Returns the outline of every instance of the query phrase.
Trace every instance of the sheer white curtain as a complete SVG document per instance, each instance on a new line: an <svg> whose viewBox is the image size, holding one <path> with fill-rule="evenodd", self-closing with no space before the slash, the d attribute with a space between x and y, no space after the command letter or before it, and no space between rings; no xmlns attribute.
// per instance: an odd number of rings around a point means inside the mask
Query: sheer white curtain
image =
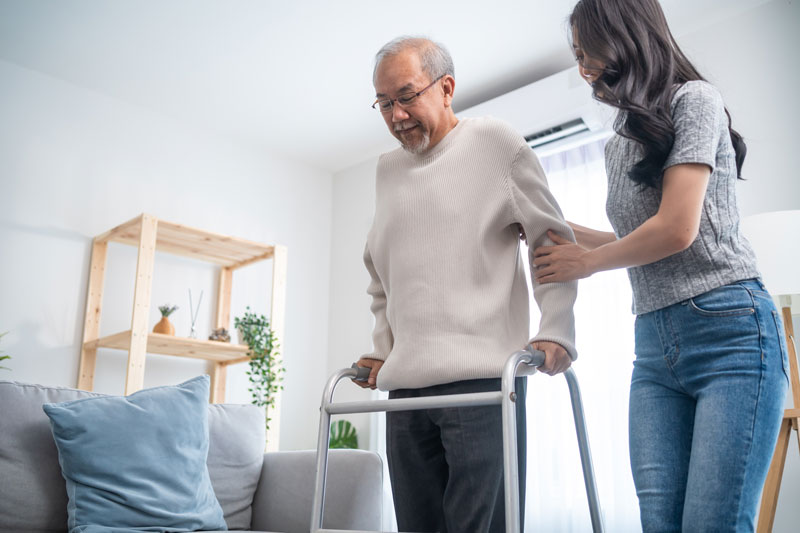
<svg viewBox="0 0 800 533"><path fill-rule="evenodd" d="M624 270L600 273L579 282L578 298L575 306L578 359L573 366L581 386L590 443L606 530L617 532L640 532L638 507L629 466L627 428L628 393L633 357L633 321L630 286ZM564 379L537 374L528 380L528 463L525 530L531 532L592 532L567 386ZM604 139L541 158L550 186L567 220L592 228L611 231L605 212L606 180L603 157ZM531 312L531 331L535 333L540 319L535 304Z"/></svg>

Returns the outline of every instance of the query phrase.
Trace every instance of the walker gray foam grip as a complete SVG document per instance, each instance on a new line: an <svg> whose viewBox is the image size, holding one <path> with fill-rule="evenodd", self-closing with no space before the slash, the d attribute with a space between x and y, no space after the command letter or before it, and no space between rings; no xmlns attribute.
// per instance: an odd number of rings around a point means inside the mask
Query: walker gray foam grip
<svg viewBox="0 0 800 533"><path fill-rule="evenodd" d="M367 367L358 367L356 362L351 365L351 368L357 369L357 375L353 379L354 381L363 382L367 382L371 371L371 369Z"/></svg>

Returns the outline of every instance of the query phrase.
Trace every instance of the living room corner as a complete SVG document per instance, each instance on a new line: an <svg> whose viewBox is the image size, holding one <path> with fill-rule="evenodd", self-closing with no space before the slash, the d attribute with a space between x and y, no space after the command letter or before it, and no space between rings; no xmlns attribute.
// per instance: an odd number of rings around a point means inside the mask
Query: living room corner
<svg viewBox="0 0 800 533"><path fill-rule="evenodd" d="M283 244L290 250L284 344L286 375L283 394L287 420L313 420L318 410L318 394L307 394L307 382L322 384L326 376L324 344L314 340L327 338L330 232L318 230L329 226L331 203L331 174L311 166L246 146L165 116L0 60L3 126L0 147L4 191L0 200L0 229L4 260L1 292L6 303L0 310L0 330L8 332L1 344L10 357L2 378L59 386L76 387L93 237L144 212L172 222L258 242ZM159 305L170 303L180 307L171 317L179 337L189 337L192 313L197 313L197 336L204 340L212 333L218 282L215 265L157 251L150 306L148 332L157 321ZM109 245L104 288L101 336L130 329L137 247L113 243ZM242 316L246 306L269 316L272 269L268 261L238 269L232 289L231 316ZM204 360L148 355L144 379L145 387L173 384L210 371ZM127 351L100 349L93 390L109 394L123 394ZM315 443L317 424L286 424L281 433L281 449L307 449ZM227 402L250 403L245 364L228 367ZM189 290L193 291L195 310L190 311Z"/></svg>
<svg viewBox="0 0 800 533"><path fill-rule="evenodd" d="M376 4L372 2L272 1L5 0L0 7L0 533L79 530L72 520L75 482L87 475L125 502L149 498L140 509L173 518L159 503L190 493L193 520L159 529L307 532L313 516L321 394L330 376L372 352L375 324L364 252L376 208L376 173L381 155L399 147L386 111L416 91L377 95L373 82L374 53L391 38L422 32L449 47L457 67L458 90L452 106L460 121L489 115L509 124L535 153L566 220L606 215L604 145L613 133L611 122L584 120L586 107L602 107L579 74L566 21L577 0ZM796 246L800 188L795 161L800 79L800 6L796 0L659 0L680 47L721 95L748 147L746 164L735 187L742 225L761 215L792 214L795 226L783 225L768 247ZM630 285L622 268L579 282L576 328L580 355L573 365L581 380L600 500L607 531L642 532L628 449L628 393L634 356ZM583 533L592 530L569 400L563 382L539 374L527 379L527 500L523 499L524 531ZM335 429L342 448L357 444L358 450L331 450L324 515L326 528L397 531L387 456L386 418L382 412L347 412L333 418L353 424ZM773 504L768 531L791 533L800 525L800 457L795 446L800 405L789 393L781 432L786 460L771 472ZM247 347L235 324L246 317L258 334L263 320L278 321L279 399L276 409L255 406ZM180 247L161 243L142 256L139 241L156 242L155 228L188 227L191 234ZM343 379L335 399L355 403L388 398L388 391L362 389ZM785 318L799 330L800 295L785 293ZM156 350L151 333L163 315L169 347ZM130 222L136 229L122 239L104 239L100 259L95 238L122 235L113 228ZM132 378L128 348L138 343L143 371ZM527 258L527 246L509 225L518 257ZM229 264L218 259L236 247L247 252ZM539 326L537 305L530 296L531 333ZM91 317L98 317L94 335L85 337ZM87 456L94 461L88 474L79 467ZM767 253L756 252L763 275ZM207 341L211 355L197 353Z"/></svg>

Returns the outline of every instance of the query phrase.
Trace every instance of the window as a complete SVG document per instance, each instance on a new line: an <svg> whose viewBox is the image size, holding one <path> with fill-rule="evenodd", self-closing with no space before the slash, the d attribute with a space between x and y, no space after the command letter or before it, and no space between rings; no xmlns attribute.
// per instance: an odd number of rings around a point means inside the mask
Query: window
<svg viewBox="0 0 800 533"><path fill-rule="evenodd" d="M576 343L579 356L574 368L580 384L602 512L607 531L640 531L638 505L629 466L627 420L629 383L634 355L630 284L624 269L596 274L580 282L575 310L576 322ZM529 379L527 400L528 434L526 509L525 531L588 532L592 531L567 386L563 378L536 375ZM604 211L607 183L604 165L604 138L565 151L540 157L550 186L567 220L595 229L612 231ZM536 306L531 305L531 332L537 331L540 316Z"/></svg>

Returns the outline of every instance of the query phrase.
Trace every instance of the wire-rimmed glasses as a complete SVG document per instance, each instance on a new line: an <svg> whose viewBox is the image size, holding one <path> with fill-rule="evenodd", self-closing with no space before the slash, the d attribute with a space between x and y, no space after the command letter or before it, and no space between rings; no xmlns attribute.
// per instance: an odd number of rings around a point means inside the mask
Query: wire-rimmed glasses
<svg viewBox="0 0 800 533"><path fill-rule="evenodd" d="M417 99L420 96L445 76L441 75L434 80L427 86L419 91L413 92L408 92L398 95L395 99L387 98L379 98L373 103L371 107L378 110L382 113L387 114L391 112L395 102L403 108L410 107Z"/></svg>

